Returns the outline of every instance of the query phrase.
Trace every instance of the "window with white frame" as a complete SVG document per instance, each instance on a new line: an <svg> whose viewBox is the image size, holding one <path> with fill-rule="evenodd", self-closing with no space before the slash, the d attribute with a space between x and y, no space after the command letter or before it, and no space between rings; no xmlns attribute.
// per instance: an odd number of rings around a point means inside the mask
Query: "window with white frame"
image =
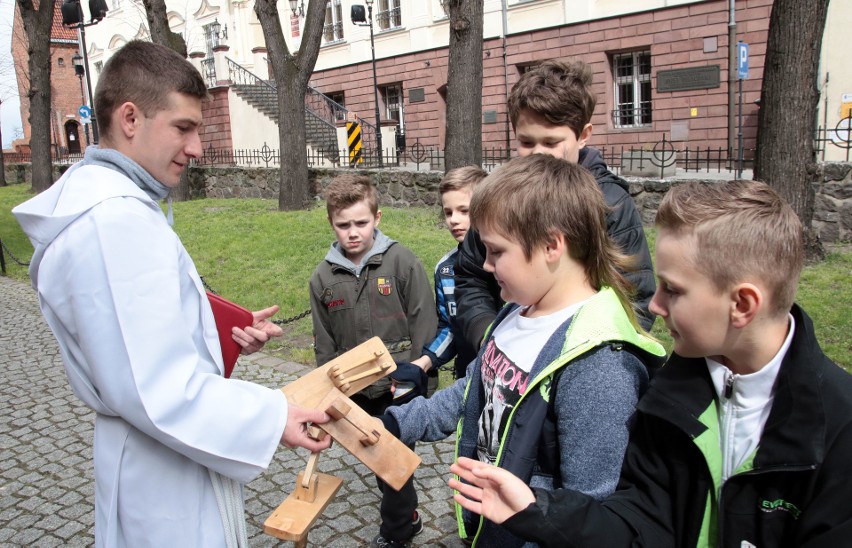
<svg viewBox="0 0 852 548"><path fill-rule="evenodd" d="M398 83L380 87L380 91L385 107L384 119L388 120L393 120L399 123L401 130L403 126L402 85Z"/></svg>
<svg viewBox="0 0 852 548"><path fill-rule="evenodd" d="M376 20L380 29L385 30L401 27L401 15L400 0L379 0L376 16Z"/></svg>
<svg viewBox="0 0 852 548"><path fill-rule="evenodd" d="M649 50L613 55L614 106L613 115L614 127L619 128L644 127L651 124L652 120L651 79L651 55Z"/></svg>
<svg viewBox="0 0 852 548"><path fill-rule="evenodd" d="M445 17L449 17L449 0L439 0L440 5L442 9L443 14Z"/></svg>
<svg viewBox="0 0 852 548"><path fill-rule="evenodd" d="M323 39L324 43L340 41L344 39L343 26L343 21L342 0L328 0L326 6L325 22L323 32Z"/></svg>

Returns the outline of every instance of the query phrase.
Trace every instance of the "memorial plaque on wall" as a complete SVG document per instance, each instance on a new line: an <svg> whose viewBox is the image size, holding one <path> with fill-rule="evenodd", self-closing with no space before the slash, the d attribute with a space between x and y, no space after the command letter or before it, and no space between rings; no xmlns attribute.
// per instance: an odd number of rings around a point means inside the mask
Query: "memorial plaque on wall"
<svg viewBox="0 0 852 548"><path fill-rule="evenodd" d="M657 72L657 92L668 92L712 88L716 88L720 87L720 65L709 65L705 66L661 71Z"/></svg>
<svg viewBox="0 0 852 548"><path fill-rule="evenodd" d="M425 99L425 93L423 88L413 88L409 90L409 102L414 103L423 102Z"/></svg>

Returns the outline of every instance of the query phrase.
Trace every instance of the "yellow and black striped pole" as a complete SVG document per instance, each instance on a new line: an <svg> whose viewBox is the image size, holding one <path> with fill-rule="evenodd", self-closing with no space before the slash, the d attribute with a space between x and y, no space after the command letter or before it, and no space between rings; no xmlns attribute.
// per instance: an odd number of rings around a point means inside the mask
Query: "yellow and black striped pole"
<svg viewBox="0 0 852 548"><path fill-rule="evenodd" d="M362 163L361 150L362 146L361 137L361 126L356 117L347 122L347 133L350 167L355 167L356 164Z"/></svg>

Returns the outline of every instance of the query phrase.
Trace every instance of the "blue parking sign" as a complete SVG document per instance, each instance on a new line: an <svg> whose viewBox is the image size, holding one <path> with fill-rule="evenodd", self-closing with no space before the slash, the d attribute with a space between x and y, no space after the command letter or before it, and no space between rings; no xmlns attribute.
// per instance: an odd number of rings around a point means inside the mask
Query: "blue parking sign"
<svg viewBox="0 0 852 548"><path fill-rule="evenodd" d="M748 56L749 46L747 43L739 42L738 45L738 60L737 64L738 68L738 79L747 79L749 70L748 61Z"/></svg>

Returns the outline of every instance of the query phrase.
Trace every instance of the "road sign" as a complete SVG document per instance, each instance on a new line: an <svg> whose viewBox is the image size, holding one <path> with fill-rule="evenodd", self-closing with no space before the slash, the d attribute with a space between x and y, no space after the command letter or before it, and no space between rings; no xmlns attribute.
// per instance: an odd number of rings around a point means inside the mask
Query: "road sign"
<svg viewBox="0 0 852 548"><path fill-rule="evenodd" d="M739 42L738 45L738 79L742 80L748 78L749 69L748 60L749 45L747 43Z"/></svg>
<svg viewBox="0 0 852 548"><path fill-rule="evenodd" d="M91 111L90 107L84 105L79 107L78 112L79 116L82 118L90 118L91 116Z"/></svg>

